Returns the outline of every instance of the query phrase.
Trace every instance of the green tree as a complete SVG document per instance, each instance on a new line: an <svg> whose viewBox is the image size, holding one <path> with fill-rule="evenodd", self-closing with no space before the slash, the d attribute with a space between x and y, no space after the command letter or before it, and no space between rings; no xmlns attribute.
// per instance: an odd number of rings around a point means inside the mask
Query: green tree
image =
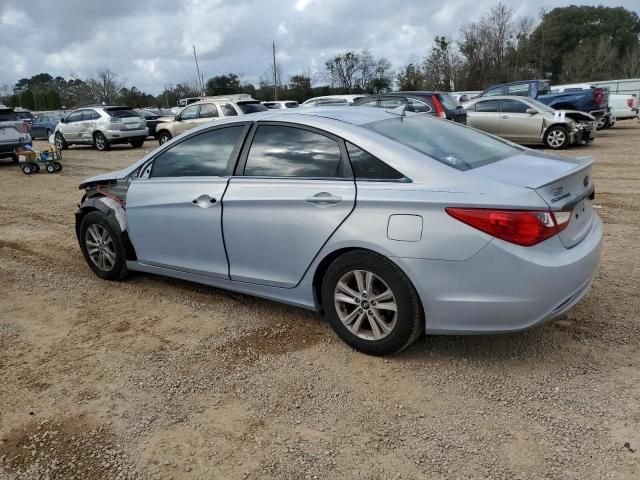
<svg viewBox="0 0 640 480"><path fill-rule="evenodd" d="M420 67L412 62L407 65L397 74L396 81L398 90L403 91L412 91L424 89L424 75Z"/></svg>
<svg viewBox="0 0 640 480"><path fill-rule="evenodd" d="M213 96L217 95L234 94L240 93L242 88L241 80L237 74L229 73L228 74L215 76L209 79L206 83L205 91L207 95Z"/></svg>

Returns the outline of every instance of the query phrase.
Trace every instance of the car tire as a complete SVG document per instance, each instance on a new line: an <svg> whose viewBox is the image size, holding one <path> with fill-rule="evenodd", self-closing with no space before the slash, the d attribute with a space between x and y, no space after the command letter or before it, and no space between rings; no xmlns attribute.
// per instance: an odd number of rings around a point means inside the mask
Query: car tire
<svg viewBox="0 0 640 480"><path fill-rule="evenodd" d="M38 164L36 163L32 163L34 164L31 164L33 172L36 173L38 173L40 170L40 168Z"/></svg>
<svg viewBox="0 0 640 480"><path fill-rule="evenodd" d="M353 348L366 354L382 356L399 352L413 343L424 330L424 316L422 306L416 291L408 277L394 262L383 256L363 251L353 251L342 255L332 262L323 278L321 294L323 309L330 325L341 339Z"/></svg>
<svg viewBox="0 0 640 480"><path fill-rule="evenodd" d="M52 163L54 167L56 172L58 172L62 171L63 168L61 163L56 161Z"/></svg>
<svg viewBox="0 0 640 480"><path fill-rule="evenodd" d="M163 131L158 134L158 141L159 145L162 145L169 141L172 137L170 133L166 131Z"/></svg>
<svg viewBox="0 0 640 480"><path fill-rule="evenodd" d="M55 145L58 150L66 150L68 149L68 145L63 135L59 132L58 131L55 135Z"/></svg>
<svg viewBox="0 0 640 480"><path fill-rule="evenodd" d="M598 130L599 131L610 127L611 122L608 116L603 116L597 121L596 126L596 130Z"/></svg>
<svg viewBox="0 0 640 480"><path fill-rule="evenodd" d="M544 137L544 141L545 145L552 149L557 150L566 148L570 142L570 138L568 130L562 126L557 125L549 128L545 133Z"/></svg>
<svg viewBox="0 0 640 480"><path fill-rule="evenodd" d="M93 144L95 148L99 151L105 151L109 149L110 145L104 134L101 132L96 132L94 135L94 140Z"/></svg>
<svg viewBox="0 0 640 480"><path fill-rule="evenodd" d="M81 249L87 263L96 275L103 279L114 281L124 279L129 274L126 264L125 250L120 236L121 232L114 229L103 213L95 211L87 214L81 222L79 233L79 241Z"/></svg>
<svg viewBox="0 0 640 480"><path fill-rule="evenodd" d="M130 143L133 148L141 148L144 143L145 139L143 138L142 138L131 139Z"/></svg>

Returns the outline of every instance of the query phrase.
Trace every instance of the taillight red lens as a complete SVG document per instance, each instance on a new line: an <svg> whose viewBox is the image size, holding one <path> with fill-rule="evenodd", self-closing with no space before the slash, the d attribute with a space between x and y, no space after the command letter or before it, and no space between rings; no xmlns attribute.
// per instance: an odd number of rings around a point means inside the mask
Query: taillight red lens
<svg viewBox="0 0 640 480"><path fill-rule="evenodd" d="M594 100L597 105L600 105L602 101L602 90L599 88L595 88L594 91Z"/></svg>
<svg viewBox="0 0 640 480"><path fill-rule="evenodd" d="M502 240L522 246L533 246L557 234L567 226L570 220L570 215L563 215L568 212L558 212L562 217L560 223L552 211L501 210L447 207L446 211L449 215L466 224Z"/></svg>
<svg viewBox="0 0 640 480"><path fill-rule="evenodd" d="M632 98L628 98L627 101L627 105L629 108L633 108L633 100Z"/></svg>
<svg viewBox="0 0 640 480"><path fill-rule="evenodd" d="M438 99L437 97L433 96L432 98L434 105L436 109L436 115L437 117L446 119L446 113L442 105Z"/></svg>

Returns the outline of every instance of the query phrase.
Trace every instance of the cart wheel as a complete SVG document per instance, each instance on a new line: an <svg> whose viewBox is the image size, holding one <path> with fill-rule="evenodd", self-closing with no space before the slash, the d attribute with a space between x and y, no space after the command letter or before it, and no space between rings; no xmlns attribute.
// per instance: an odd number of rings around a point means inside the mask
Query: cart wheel
<svg viewBox="0 0 640 480"><path fill-rule="evenodd" d="M61 163L56 161L52 163L54 167L56 172L60 172L62 169L63 168Z"/></svg>
<svg viewBox="0 0 640 480"><path fill-rule="evenodd" d="M26 165L22 165L21 169L24 174L29 175L34 172L33 171L32 166L28 164L24 164Z"/></svg>
<svg viewBox="0 0 640 480"><path fill-rule="evenodd" d="M53 164L47 164L45 168L48 173L55 173L55 168Z"/></svg>
<svg viewBox="0 0 640 480"><path fill-rule="evenodd" d="M39 172L40 168L38 164L31 164L32 169L34 173L35 173Z"/></svg>

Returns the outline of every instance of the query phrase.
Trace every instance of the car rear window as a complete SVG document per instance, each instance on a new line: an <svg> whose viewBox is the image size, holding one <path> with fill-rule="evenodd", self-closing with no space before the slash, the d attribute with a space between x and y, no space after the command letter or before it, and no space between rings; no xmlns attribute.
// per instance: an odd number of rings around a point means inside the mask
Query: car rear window
<svg viewBox="0 0 640 480"><path fill-rule="evenodd" d="M268 108L261 104L257 102L255 103L239 103L237 104L240 109L245 114L255 113L257 112L266 111L269 109Z"/></svg>
<svg viewBox="0 0 640 480"><path fill-rule="evenodd" d="M405 145L429 157L458 170L465 171L495 162L521 153L522 149L475 130L450 122L423 115L414 115L379 121L363 125L365 128Z"/></svg>
<svg viewBox="0 0 640 480"><path fill-rule="evenodd" d="M105 110L111 118L119 118L136 117L140 116L136 112L129 108L110 108Z"/></svg>
<svg viewBox="0 0 640 480"><path fill-rule="evenodd" d="M298 102L286 102L285 105L286 108L297 108L299 106Z"/></svg>
<svg viewBox="0 0 640 480"><path fill-rule="evenodd" d="M0 121L18 121L21 119L20 118L13 110L9 109L0 109Z"/></svg>
<svg viewBox="0 0 640 480"><path fill-rule="evenodd" d="M444 93L442 93L438 95L441 101L441 102L447 110L455 110L459 105L457 101L452 97L448 94Z"/></svg>

